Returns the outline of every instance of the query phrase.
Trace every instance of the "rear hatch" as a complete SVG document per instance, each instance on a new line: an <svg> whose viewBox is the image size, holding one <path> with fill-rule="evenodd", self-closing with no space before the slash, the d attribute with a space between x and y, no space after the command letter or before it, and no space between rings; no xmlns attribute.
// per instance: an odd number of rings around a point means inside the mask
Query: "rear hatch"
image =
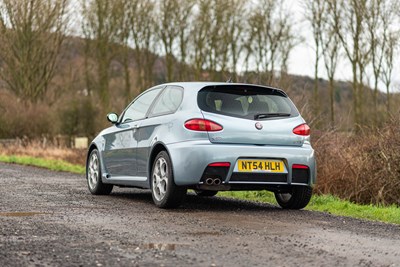
<svg viewBox="0 0 400 267"><path fill-rule="evenodd" d="M209 140L214 143L244 144L265 145L294 146L302 146L307 137L294 134L293 129L305 123L294 105L284 92L278 89L258 86L232 84L228 85L208 86L199 91L198 96L198 104L205 119L210 120L219 124L223 127L223 131L208 132Z"/></svg>

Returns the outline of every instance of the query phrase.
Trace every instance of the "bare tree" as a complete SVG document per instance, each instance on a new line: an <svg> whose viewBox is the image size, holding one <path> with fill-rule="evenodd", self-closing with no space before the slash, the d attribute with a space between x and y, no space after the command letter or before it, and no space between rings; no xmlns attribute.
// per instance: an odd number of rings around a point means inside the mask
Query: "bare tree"
<svg viewBox="0 0 400 267"><path fill-rule="evenodd" d="M237 81L237 70L239 60L241 55L244 50L245 45L244 36L245 26L243 22L247 16L247 12L246 8L245 1L239 0L230 0L228 8L228 16L227 25L223 27L225 27L227 31L226 37L226 41L229 45L229 57L231 60L230 72L232 73L232 80Z"/></svg>
<svg viewBox="0 0 400 267"><path fill-rule="evenodd" d="M179 54L178 58L180 62L179 67L179 80L181 81L189 78L188 75L186 63L187 65L187 61L189 45L191 28L191 22L193 18L193 14L192 11L195 4L195 0L187 0L182 2L181 0L180 5L182 8L179 15L177 16L178 22L178 36Z"/></svg>
<svg viewBox="0 0 400 267"><path fill-rule="evenodd" d="M43 98L54 75L61 46L65 37L66 24L66 14L67 0L60 0L56 1L48 0L26 1L0 0L0 61L2 62L0 66L0 73L1 77L7 84L9 89L19 97L25 101L30 101L34 103Z"/></svg>
<svg viewBox="0 0 400 267"><path fill-rule="evenodd" d="M238 0L214 0L210 2L212 6L209 21L209 34L207 37L206 55L207 53L206 67L211 73L214 80L224 80L230 76L229 69L234 72L243 46L243 42L241 39L241 35L244 27L242 21L245 2Z"/></svg>
<svg viewBox="0 0 400 267"><path fill-rule="evenodd" d="M186 1L172 0L165 0L160 3L159 8L160 13L159 20L160 25L159 35L164 49L166 65L166 75L167 81L175 80L174 71L174 66L178 55L173 51L177 51L176 46L179 44L182 64L185 62L187 53L186 48L187 37L186 33L186 29L188 26L188 19L195 1L191 0Z"/></svg>
<svg viewBox="0 0 400 267"><path fill-rule="evenodd" d="M373 92L374 112L374 126L377 126L378 122L378 83L382 76L382 72L388 69L382 70L384 62L390 61L390 53L388 50L392 44L389 43L392 41L390 35L392 35L393 28L393 24L396 24L395 20L398 12L398 2L389 0L370 0L367 16L369 35L371 46L371 65L373 73L373 77L374 81L373 86L374 94ZM388 94L388 99L391 97ZM389 56L389 58L385 57Z"/></svg>
<svg viewBox="0 0 400 267"><path fill-rule="evenodd" d="M384 83L386 91L386 98L387 96L386 105L386 113L389 118L391 114L391 105L390 101L391 97L390 93L390 89L392 81L392 76L394 67L395 53L398 46L400 42L399 36L399 32L393 32L387 36L386 45L384 52L384 57L381 68L380 76L380 80Z"/></svg>
<svg viewBox="0 0 400 267"><path fill-rule="evenodd" d="M320 115L320 101L318 83L319 79L319 63L322 56L321 47L322 49L321 39L324 29L324 20L326 15L327 3L325 0L304 0L304 11L306 20L310 23L313 35L314 47L314 54L315 58L314 65L314 80L313 103L313 108L315 113Z"/></svg>
<svg viewBox="0 0 400 267"><path fill-rule="evenodd" d="M204 69L207 55L207 39L210 35L210 31L211 25L210 16L211 16L210 12L213 0L198 0L197 7L198 11L194 16L194 21L192 25L191 34L191 44L193 48L192 60L193 66L195 70L195 79L199 81L202 77L201 76Z"/></svg>
<svg viewBox="0 0 400 267"><path fill-rule="evenodd" d="M321 34L319 35L320 39L320 43L322 48L323 59L326 72L328 77L329 85L330 127L333 129L335 126L335 76L339 56L340 48L340 41L338 36L335 32L334 15L334 10L331 10L329 6L326 6L325 13L326 13L322 22Z"/></svg>
<svg viewBox="0 0 400 267"><path fill-rule="evenodd" d="M155 53L155 48L157 41L157 27L155 9L156 7L155 2L151 0L133 0L135 1L130 1L127 9L130 23L130 35L132 40L135 58L137 64L138 78L137 80L140 91L144 90L153 84L153 69L157 56Z"/></svg>
<svg viewBox="0 0 400 267"><path fill-rule="evenodd" d="M130 69L131 63L131 48L129 43L130 41L130 21L129 14L126 10L129 6L129 0L123 0L119 3L121 6L121 12L119 20L120 29L119 42L121 46L120 48L121 52L118 54L121 56L121 60L123 67L124 71L125 89L125 98L127 102L131 101L132 96L131 89L131 67Z"/></svg>
<svg viewBox="0 0 400 267"><path fill-rule="evenodd" d="M246 43L247 53L246 60L250 61L254 60L257 69L258 77L258 82L262 81L261 73L263 70L267 75L265 82L269 84L275 83L275 73L279 64L285 68L290 52L297 43L293 41L294 36L292 33L292 22L287 15L283 11L284 9L283 2L278 3L272 0L261 0L251 11L252 15L248 19L249 36L247 45Z"/></svg>
<svg viewBox="0 0 400 267"><path fill-rule="evenodd" d="M398 1L382 0L382 4L381 13L377 15L380 17L381 25L381 31L382 33L380 41L378 44L380 54L380 58L379 72L374 73L375 82L377 88L378 79L384 83L386 91L386 113L389 118L391 114L391 109L390 100L391 96L390 91L394 66L395 54L397 49L400 42L399 33L400 35L400 29L396 28L399 22L400 5ZM375 95L375 100L377 98Z"/></svg>
<svg viewBox="0 0 400 267"><path fill-rule="evenodd" d="M258 77L258 83L261 83L261 71L269 72L269 78L267 78L267 83L271 83L273 79L273 74L275 58L276 44L271 44L269 39L272 35L272 21L273 15L276 5L275 1L268 1L266 0L261 2L256 8L251 11L253 14L248 20L250 32L250 38L248 39L247 50L247 60L254 58L256 64Z"/></svg>
<svg viewBox="0 0 400 267"><path fill-rule="evenodd" d="M369 5L367 11L367 23L369 35L371 46L371 62L373 74L374 81L373 90L373 102L374 106L373 117L373 122L375 127L377 126L378 118L378 109L377 105L378 91L378 83L382 65L384 55L383 51L385 46L387 28L382 28L381 26L382 22L380 18L383 11L384 5L382 0L372 0L368 3ZM383 36L377 31L383 30Z"/></svg>
<svg viewBox="0 0 400 267"><path fill-rule="evenodd" d="M352 82L353 94L354 124L357 130L363 125L362 112L364 87L363 83L365 71L369 58L370 46L366 28L366 20L367 0L333 0L328 2L330 10L332 11L335 30L347 57L351 64L353 78Z"/></svg>
<svg viewBox="0 0 400 267"><path fill-rule="evenodd" d="M174 12L179 6L178 0L165 0L160 3L160 29L159 33L161 41L162 41L163 47L165 53L166 75L167 81L172 81L174 72L173 67L174 56L173 53L173 48L175 40L178 34L178 29L176 26L177 21L174 16L175 12Z"/></svg>
<svg viewBox="0 0 400 267"><path fill-rule="evenodd" d="M246 8L246 3L241 0L198 0L196 6L192 26L190 43L193 50L191 57L195 70L195 79L204 79L225 80L230 77L236 80L236 69L245 44L244 37L246 26L242 19L245 18ZM209 75L204 77L201 75Z"/></svg>
<svg viewBox="0 0 400 267"><path fill-rule="evenodd" d="M218 73L222 74L225 70L227 66L228 60L228 48L229 48L227 40L228 30L228 12L230 4L228 0L212 0L209 20L210 24L210 33L206 39L207 43L206 54L207 55L206 66L211 74L212 79L216 80L220 80L222 78Z"/></svg>
<svg viewBox="0 0 400 267"><path fill-rule="evenodd" d="M282 24L286 24L286 26L283 26L282 36L280 40L280 42L278 46L278 63L280 64L280 68L281 76L287 74L288 72L289 67L288 63L289 61L290 55L294 48L301 43L304 42L304 38L296 34L295 33L293 24L288 22L286 19L282 19ZM289 14L283 13L281 18L286 18L290 15Z"/></svg>
<svg viewBox="0 0 400 267"><path fill-rule="evenodd" d="M94 83L94 87L89 83L94 81L89 80L88 88L95 88L98 92L102 103L106 108L109 104L109 85L110 77L109 70L111 62L114 57L116 52L114 48L115 44L120 40L121 30L121 16L124 12L123 0L112 1L104 0L94 0L89 2L82 0L83 20L83 31L86 38L86 56L94 59L97 72L97 79Z"/></svg>

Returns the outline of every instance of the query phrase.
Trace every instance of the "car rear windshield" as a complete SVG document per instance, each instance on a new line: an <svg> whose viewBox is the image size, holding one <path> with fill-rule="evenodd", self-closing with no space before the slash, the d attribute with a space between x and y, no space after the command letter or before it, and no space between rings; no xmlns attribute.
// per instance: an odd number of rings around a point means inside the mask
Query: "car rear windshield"
<svg viewBox="0 0 400 267"><path fill-rule="evenodd" d="M208 86L199 91L198 96L198 105L203 111L221 114L229 116L255 120L262 120L273 119L298 116L299 114L296 108L288 97L280 90L266 87L239 85L225 85L221 86Z"/></svg>

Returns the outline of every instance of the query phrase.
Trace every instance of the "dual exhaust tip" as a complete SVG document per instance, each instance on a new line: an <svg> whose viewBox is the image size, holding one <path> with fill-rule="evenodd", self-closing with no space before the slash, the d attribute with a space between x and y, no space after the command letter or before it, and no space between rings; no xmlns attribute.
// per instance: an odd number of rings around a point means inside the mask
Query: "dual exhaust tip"
<svg viewBox="0 0 400 267"><path fill-rule="evenodd" d="M205 184L210 186L215 185L220 185L222 182L220 178L208 178L205 180Z"/></svg>

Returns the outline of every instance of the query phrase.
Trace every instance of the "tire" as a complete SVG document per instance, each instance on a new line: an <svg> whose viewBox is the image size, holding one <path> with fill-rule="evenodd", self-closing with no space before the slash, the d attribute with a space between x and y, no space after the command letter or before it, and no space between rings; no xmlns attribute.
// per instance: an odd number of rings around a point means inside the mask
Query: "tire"
<svg viewBox="0 0 400 267"><path fill-rule="evenodd" d="M218 192L219 191L205 190L194 190L196 195L202 197L211 197L215 196Z"/></svg>
<svg viewBox="0 0 400 267"><path fill-rule="evenodd" d="M113 188L113 185L109 184L104 184L102 181L102 176L100 163L99 154L97 149L93 149L91 152L86 165L86 177L89 191L94 195L106 195L110 194Z"/></svg>
<svg viewBox="0 0 400 267"><path fill-rule="evenodd" d="M301 209L307 206L311 199L312 193L312 188L308 186L293 186L291 192L289 193L275 193L275 196L276 200L280 206L284 209Z"/></svg>
<svg viewBox="0 0 400 267"><path fill-rule="evenodd" d="M174 182L174 178L172 168L172 164L169 156L166 151L161 151L157 156L154 161L151 174L151 187L152 197L154 202L157 207L162 208L175 208L179 206L182 202L187 192L187 188L176 186Z"/></svg>

